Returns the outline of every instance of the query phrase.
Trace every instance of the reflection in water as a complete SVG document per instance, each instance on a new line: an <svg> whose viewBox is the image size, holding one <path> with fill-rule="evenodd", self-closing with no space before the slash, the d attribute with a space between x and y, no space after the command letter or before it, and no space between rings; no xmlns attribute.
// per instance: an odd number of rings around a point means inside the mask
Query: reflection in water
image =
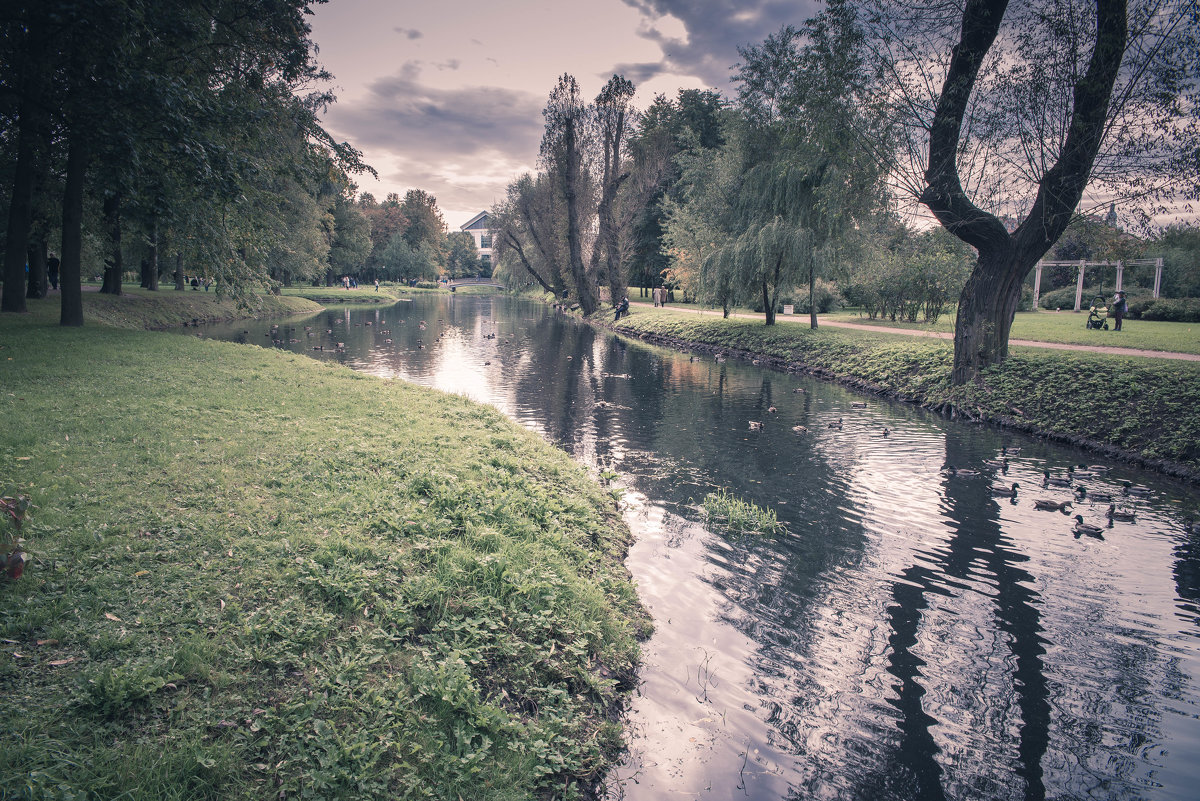
<svg viewBox="0 0 1200 801"><path fill-rule="evenodd" d="M423 297L385 309L338 309L292 324L209 330L209 335L289 348L387 378L403 378L491 403L593 467L620 472L635 541L627 561L656 623L629 713L631 753L608 783L611 798L656 799L668 796L759 799L1192 798L1200 780L1198 618L1200 535L1186 535L1181 520L1199 507L1194 491L1125 467L1087 480L1093 492L1120 492L1124 479L1154 488L1151 497L1137 500L1137 523L1107 523L1104 504L1077 503L1070 513L1107 528L1104 541L1073 537L1069 515L1034 510L1032 499L1071 500L1071 490L1040 486L1044 469L1060 474L1083 454L985 428L961 426L911 408L852 396L838 387L704 356L671 353L610 337L537 305L495 297ZM704 525L698 503L718 486L778 512L788 531L776 538L724 538ZM983 466L1006 445L1024 448L1005 468ZM947 476L947 464L978 467L981 476ZM1020 483L1016 499L994 497L991 488Z"/></svg>

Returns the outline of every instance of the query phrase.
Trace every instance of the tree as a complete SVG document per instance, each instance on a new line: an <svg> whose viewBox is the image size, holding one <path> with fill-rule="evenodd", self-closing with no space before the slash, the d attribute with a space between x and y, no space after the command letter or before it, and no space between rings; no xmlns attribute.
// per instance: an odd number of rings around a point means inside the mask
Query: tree
<svg viewBox="0 0 1200 801"><path fill-rule="evenodd" d="M565 261L565 238L557 233L565 224L557 191L546 176L540 175L535 179L526 173L508 186L505 201L494 206L489 215L493 236L493 247L498 263L498 275L508 275L520 281L529 276L556 298L562 297L567 285L561 268Z"/></svg>
<svg viewBox="0 0 1200 801"><path fill-rule="evenodd" d="M435 197L421 189L409 189L398 209L406 221L401 234L411 249L416 250L424 243L438 252L443 251L446 234L446 227Z"/></svg>
<svg viewBox="0 0 1200 801"><path fill-rule="evenodd" d="M595 101L594 119L601 149L600 199L597 210L598 220L598 240L592 256L592 272L596 274L602 250L605 258L604 282L610 289L610 298L614 304L624 295L626 286L620 258L619 231L614 208L619 190L630 174L624 162L627 145L625 139L632 122L633 111L632 100L635 90L633 83L622 76L613 74Z"/></svg>
<svg viewBox="0 0 1200 801"><path fill-rule="evenodd" d="M446 259L446 271L451 278L476 276L480 268L480 260L474 237L467 232L459 231L448 234L448 251Z"/></svg>
<svg viewBox="0 0 1200 801"><path fill-rule="evenodd" d="M327 283L331 283L334 276L357 273L364 267L371 252L372 244L370 236L371 230L370 222L359 206L347 199L344 194L339 193L331 210L330 223L327 232L329 247Z"/></svg>
<svg viewBox="0 0 1200 801"><path fill-rule="evenodd" d="M1194 157L1200 133L1195 116L1198 20L1194 0L1120 0L1102 0L1076 5L1031 1L1010 8L1006 0L970 0L955 10L933 1L917 4L870 0L864 18L880 76L879 97L891 101L907 135L895 149L874 139L877 153L890 159L894 176L946 229L977 250L977 260L960 298L955 336L954 385L964 384L1007 357L1009 333L1026 274L1063 234L1086 191L1114 193L1152 207L1176 196L1197 197L1199 164Z"/></svg>
<svg viewBox="0 0 1200 801"><path fill-rule="evenodd" d="M565 202L566 234L568 246L568 263L581 309L586 316L592 314L598 307L594 273L586 269L583 258L582 219L584 200L581 196L585 181L583 165L585 141L589 119L589 110L581 98L577 81L570 74L564 74L559 79L549 98L543 113L546 123L540 150L540 160L552 177Z"/></svg>

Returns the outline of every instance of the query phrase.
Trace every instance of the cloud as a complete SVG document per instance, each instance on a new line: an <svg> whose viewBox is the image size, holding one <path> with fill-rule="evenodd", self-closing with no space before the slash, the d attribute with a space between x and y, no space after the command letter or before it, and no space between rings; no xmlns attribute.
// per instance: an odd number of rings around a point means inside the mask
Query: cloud
<svg viewBox="0 0 1200 801"><path fill-rule="evenodd" d="M435 195L443 209L483 209L504 196L506 184L520 173L533 167L543 130L542 108L545 97L519 90L485 86L440 89L422 82L419 62L408 62L395 74L371 82L366 97L352 102L340 101L325 114L326 128L356 144L387 183L424 189Z"/></svg>
<svg viewBox="0 0 1200 801"><path fill-rule="evenodd" d="M729 87L733 65L740 60L736 48L757 44L786 24L799 25L816 12L820 4L816 0L652 0L622 0L646 16L647 23L639 35L659 46L664 56L657 65L645 63L620 65L619 69L628 70L627 77L637 73L644 79L665 73L696 75L715 88ZM683 24L685 35L674 35L663 30L676 21Z"/></svg>
<svg viewBox="0 0 1200 801"><path fill-rule="evenodd" d="M422 38L423 34L420 30L400 27L395 27L394 31L404 36L410 40L414 40L420 38Z"/></svg>

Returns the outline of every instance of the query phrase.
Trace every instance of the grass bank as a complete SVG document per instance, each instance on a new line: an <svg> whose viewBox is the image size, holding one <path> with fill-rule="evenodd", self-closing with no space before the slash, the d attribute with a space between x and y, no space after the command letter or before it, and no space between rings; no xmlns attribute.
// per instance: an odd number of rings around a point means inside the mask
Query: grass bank
<svg viewBox="0 0 1200 801"><path fill-rule="evenodd" d="M287 296L255 295L247 297L241 305L232 298L211 292L165 288L153 292L136 287L126 287L119 296L101 294L91 285L85 287L82 297L85 324L128 329L158 329L200 322L219 322L252 317L273 317L312 313L320 310L320 305L304 298ZM61 317L61 295L54 293L47 298L27 301L28 314L22 315L2 315L5 331L24 325L56 325Z"/></svg>
<svg viewBox="0 0 1200 801"><path fill-rule="evenodd" d="M37 507L24 533L32 559L22 579L0 584L0 675L5 701L0 723L0 796L7 798L257 799L269 798L490 799L577 797L601 775L620 747L620 730L612 713L632 684L638 636L648 625L621 560L629 538L610 497L565 455L489 408L433 391L365 376L279 351L113 327L62 328L32 315L0 315L0 369L4 426L0 428L0 491L26 493ZM89 295L89 321L100 317Z"/></svg>
<svg viewBox="0 0 1200 801"><path fill-rule="evenodd" d="M955 390L949 383L954 349L949 341L831 328L810 329L796 325L765 326L760 322L697 315L693 312L636 307L633 314L611 327L622 333L673 347L725 352L767 360L776 366L822 376L871 392L1077 444L1183 476L1200 477L1200 364L1014 347L1004 365L986 370L979 384ZM608 318L597 315L597 321L610 326Z"/></svg>
<svg viewBox="0 0 1200 801"><path fill-rule="evenodd" d="M395 285L382 284L377 292L373 284L369 285L365 284L355 289L348 290L339 285L331 287L298 286L286 287L280 290L282 296L288 297L304 298L322 305L393 304L408 290Z"/></svg>

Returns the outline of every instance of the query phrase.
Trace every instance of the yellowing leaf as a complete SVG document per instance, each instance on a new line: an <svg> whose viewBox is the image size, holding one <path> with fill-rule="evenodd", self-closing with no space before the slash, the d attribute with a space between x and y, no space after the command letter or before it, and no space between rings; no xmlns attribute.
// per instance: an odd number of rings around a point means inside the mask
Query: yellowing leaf
<svg viewBox="0 0 1200 801"><path fill-rule="evenodd" d="M135 573L134 576L137 577L148 575L150 571L146 570L140 570Z"/></svg>
<svg viewBox="0 0 1200 801"><path fill-rule="evenodd" d="M110 613L106 612L104 616L109 620L117 622L122 622L120 618Z"/></svg>
<svg viewBox="0 0 1200 801"><path fill-rule="evenodd" d="M54 660L47 663L50 666L55 666L53 667L62 666L74 662L76 658L73 657L60 660Z"/></svg>

